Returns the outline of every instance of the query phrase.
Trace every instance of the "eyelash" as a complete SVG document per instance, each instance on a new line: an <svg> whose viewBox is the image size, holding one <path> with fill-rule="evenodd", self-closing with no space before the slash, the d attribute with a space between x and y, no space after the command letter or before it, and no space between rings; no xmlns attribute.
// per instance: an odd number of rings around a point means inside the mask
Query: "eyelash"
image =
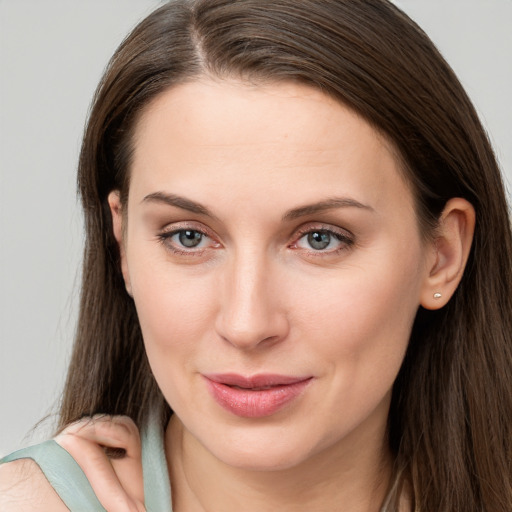
<svg viewBox="0 0 512 512"><path fill-rule="evenodd" d="M310 250L304 249L308 255L315 257L323 257L331 255L336 255L349 249L354 245L355 241L353 235L348 232L334 229L330 226L312 226L310 225L300 229L295 237L295 241L288 247L296 248L299 241L308 235L315 233L326 234L340 242L340 246L334 249L326 250L315 249L311 248Z"/></svg>
<svg viewBox="0 0 512 512"><path fill-rule="evenodd" d="M307 254L315 257L319 257L338 254L347 250L354 245L355 242L352 234L336 230L329 226L310 226L300 228L294 237L295 241L288 245L289 248L301 250L297 246L298 242L306 236L314 233L325 234L340 242L340 246L334 249L327 250L317 249L303 249ZM178 226L168 231L163 231L157 235L158 241L174 254L181 256L201 256L207 248L219 248L221 243L215 242L213 247L182 249L169 242L175 236L186 231L198 233L202 236L214 241L214 237L207 232L206 230L188 225L183 226Z"/></svg>
<svg viewBox="0 0 512 512"><path fill-rule="evenodd" d="M187 249L185 248L181 249L174 245L170 241L174 236L187 231L197 233L204 237L214 240L212 236L205 230L189 225L183 226L176 226L172 229L168 231L163 231L157 235L158 241L174 254L181 256L201 256L208 247L196 249L194 248ZM215 245L220 246L220 244L216 241Z"/></svg>

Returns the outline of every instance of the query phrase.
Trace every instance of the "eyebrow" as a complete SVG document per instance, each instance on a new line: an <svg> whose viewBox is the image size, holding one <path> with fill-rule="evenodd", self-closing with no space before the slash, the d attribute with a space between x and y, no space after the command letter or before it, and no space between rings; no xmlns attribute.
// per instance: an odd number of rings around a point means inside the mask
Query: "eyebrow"
<svg viewBox="0 0 512 512"><path fill-rule="evenodd" d="M319 202L306 205L290 210L283 215L282 220L287 221L333 209L349 207L374 211L372 207L351 198L337 198L335 197ZM161 192L156 192L146 195L141 202L153 202L165 204L215 219L218 218L207 208L199 203L178 195Z"/></svg>
<svg viewBox="0 0 512 512"><path fill-rule="evenodd" d="M210 217L210 218L217 219L217 217L207 208L199 203L196 202L178 195L161 192L155 192L144 197L141 203L150 202L162 203L195 213Z"/></svg>
<svg viewBox="0 0 512 512"><path fill-rule="evenodd" d="M338 198L336 197L327 199L327 200L302 206L288 211L282 218L283 221L290 221L298 218L323 212L329 210L340 208L345 208L349 207L367 210L373 212L374 210L371 206L363 204L358 201L351 198Z"/></svg>

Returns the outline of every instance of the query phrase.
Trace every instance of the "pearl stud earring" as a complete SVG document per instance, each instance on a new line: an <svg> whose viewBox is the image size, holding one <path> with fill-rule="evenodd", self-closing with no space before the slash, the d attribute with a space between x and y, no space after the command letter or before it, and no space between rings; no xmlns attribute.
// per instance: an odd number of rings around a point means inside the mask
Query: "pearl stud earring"
<svg viewBox="0 0 512 512"><path fill-rule="evenodd" d="M442 294L438 292L437 292L433 294L433 298L436 299L436 300L441 298L442 296Z"/></svg>

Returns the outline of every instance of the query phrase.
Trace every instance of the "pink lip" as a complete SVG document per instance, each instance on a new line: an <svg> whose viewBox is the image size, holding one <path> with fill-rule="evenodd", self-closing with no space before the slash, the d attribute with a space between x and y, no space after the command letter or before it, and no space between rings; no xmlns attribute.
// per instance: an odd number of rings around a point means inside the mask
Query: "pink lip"
<svg viewBox="0 0 512 512"><path fill-rule="evenodd" d="M247 377L235 374L210 374L204 376L210 392L219 405L228 411L240 417L254 418L272 415L299 396L305 389L313 377L294 377L270 374L263 374Z"/></svg>

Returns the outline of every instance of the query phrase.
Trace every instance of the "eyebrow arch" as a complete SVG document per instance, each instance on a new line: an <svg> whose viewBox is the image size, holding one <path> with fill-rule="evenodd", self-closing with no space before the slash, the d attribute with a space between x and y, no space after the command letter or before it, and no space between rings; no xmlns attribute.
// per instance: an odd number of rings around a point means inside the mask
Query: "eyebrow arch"
<svg viewBox="0 0 512 512"><path fill-rule="evenodd" d="M199 203L196 202L178 195L161 192L157 192L146 195L141 203L150 202L162 203L195 213L207 216L213 219L217 218L209 209Z"/></svg>
<svg viewBox="0 0 512 512"><path fill-rule="evenodd" d="M284 214L282 218L283 221L288 221L333 209L350 207L367 210L373 212L375 211L371 206L363 204L351 198L338 198L334 197L320 202L302 206L291 210Z"/></svg>

